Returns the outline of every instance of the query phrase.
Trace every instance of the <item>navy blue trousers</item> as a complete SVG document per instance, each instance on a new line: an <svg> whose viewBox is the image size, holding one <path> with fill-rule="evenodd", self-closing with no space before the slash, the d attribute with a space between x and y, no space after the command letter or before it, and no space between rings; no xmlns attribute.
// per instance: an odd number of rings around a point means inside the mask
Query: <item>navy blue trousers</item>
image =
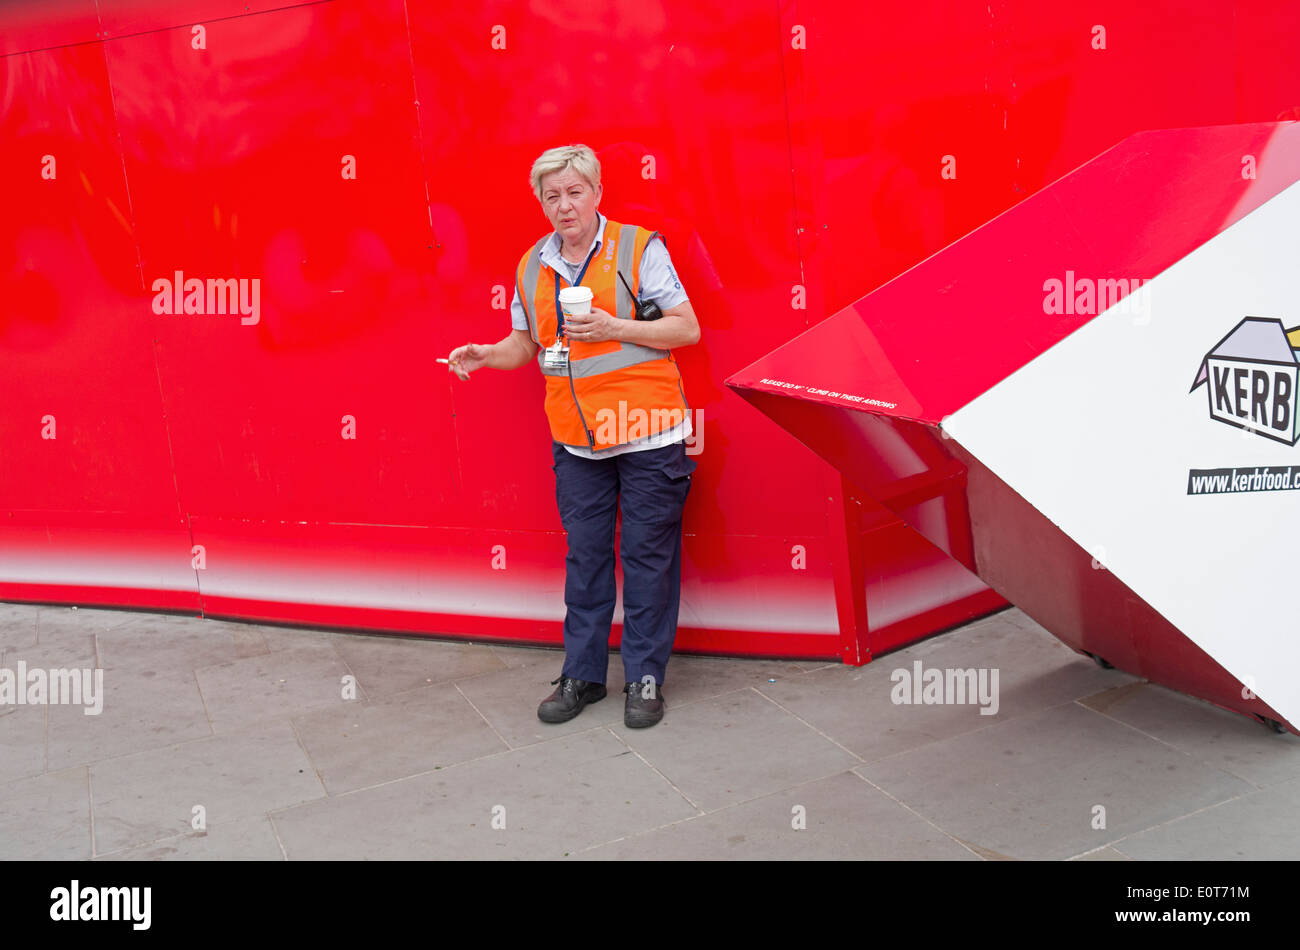
<svg viewBox="0 0 1300 950"><path fill-rule="evenodd" d="M557 505L567 537L563 676L606 684L609 639L616 600L614 545L616 516L621 506L622 518L620 555L624 576L622 654L626 682L641 681L648 674L661 686L677 630L681 576L682 512L697 462L686 454L684 442L595 460L578 457L553 441Z"/></svg>

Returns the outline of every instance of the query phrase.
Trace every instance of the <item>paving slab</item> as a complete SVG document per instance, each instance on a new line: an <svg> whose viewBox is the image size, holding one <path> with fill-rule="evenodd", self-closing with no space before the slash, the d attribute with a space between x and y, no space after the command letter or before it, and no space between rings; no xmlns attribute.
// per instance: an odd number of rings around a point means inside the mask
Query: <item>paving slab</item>
<svg viewBox="0 0 1300 950"><path fill-rule="evenodd" d="M1126 861L1133 860L1113 847L1104 847L1087 853L1083 855L1078 856L1076 860L1087 861Z"/></svg>
<svg viewBox="0 0 1300 950"><path fill-rule="evenodd" d="M202 806L208 824L216 825L323 797L326 793L288 721L259 724L230 733L182 743L167 748L104 760L90 766L90 786L95 812L96 854L149 844L163 838L191 832L195 806Z"/></svg>
<svg viewBox="0 0 1300 950"><path fill-rule="evenodd" d="M966 626L957 634L934 638L878 658L864 667L830 666L756 688L869 762L1019 717L1136 679L1117 670L1103 670L1040 629L1033 632L1016 622L1017 611L1007 611ZM918 699L917 691L907 688L919 677L923 681L930 671L988 670L985 681L992 696L992 670L997 670L996 704L979 702L978 690L959 704L895 703L895 698Z"/></svg>
<svg viewBox="0 0 1300 950"><path fill-rule="evenodd" d="M336 644L366 636L365 633L328 630L304 627L294 627L270 624L257 624L256 628L271 652L278 652L297 649L313 649L325 654L337 655Z"/></svg>
<svg viewBox="0 0 1300 950"><path fill-rule="evenodd" d="M1300 779L1267 787L1131 836L1113 845L1117 851L1132 859L1189 861L1216 860L1295 861L1300 858L1300 823L1295 819L1300 813ZM1223 883L1219 881L1203 881L1199 884Z"/></svg>
<svg viewBox="0 0 1300 950"><path fill-rule="evenodd" d="M293 723L300 739L329 794L334 795L508 750L506 744L453 685L440 685L402 693L388 699L333 707L295 718Z"/></svg>
<svg viewBox="0 0 1300 950"><path fill-rule="evenodd" d="M844 772L583 851L578 857L593 860L979 860L978 856L853 773Z"/></svg>
<svg viewBox="0 0 1300 950"><path fill-rule="evenodd" d="M857 772L958 838L995 855L1024 859L1062 859L1077 855L1136 832L1253 790L1255 786L1072 702L860 766ZM1092 827L1102 817L1106 827Z"/></svg>
<svg viewBox="0 0 1300 950"><path fill-rule="evenodd" d="M94 669L97 665L95 638L91 633L77 636L69 636L47 642L38 642L32 646L6 648L0 658L0 666L17 673L19 661L25 663L27 671L38 668L48 671L52 669Z"/></svg>
<svg viewBox="0 0 1300 950"><path fill-rule="evenodd" d="M668 709L661 723L649 729L628 729L620 722L612 729L701 809L706 812L848 769L862 761L750 688L678 707L673 705L673 694L665 689Z"/></svg>
<svg viewBox="0 0 1300 950"><path fill-rule="evenodd" d="M0 707L0 785L46 771L46 747L47 707L39 705L10 705Z"/></svg>
<svg viewBox="0 0 1300 950"><path fill-rule="evenodd" d="M117 668L103 672L101 712L87 715L88 706L50 705L48 713L47 768L58 769L168 746L184 741L210 736L214 733L193 671L138 672L133 668Z"/></svg>
<svg viewBox="0 0 1300 950"><path fill-rule="evenodd" d="M114 626L96 635L99 661L106 671L125 670L142 674L174 672L191 673L195 670L270 652L259 627L185 617L147 615Z"/></svg>
<svg viewBox="0 0 1300 950"><path fill-rule="evenodd" d="M354 700L345 698L345 677L352 673L334 651L323 652L313 648L295 647L288 649L198 669L195 673L214 732L225 732L268 719L286 719L318 709L345 704ZM364 689L356 689L356 698L365 699Z"/></svg>
<svg viewBox="0 0 1300 950"><path fill-rule="evenodd" d="M78 639L85 635L95 635L140 619L169 618L176 615L130 610L118 610L56 605L41 605L36 612L38 639L40 643L51 644L67 638ZM187 615L179 615L176 619L183 623L198 619Z"/></svg>
<svg viewBox="0 0 1300 950"><path fill-rule="evenodd" d="M1098 693L1080 700L1087 707L1129 725L1194 757L1258 786L1265 786L1300 778L1300 737L1289 733L1279 734L1255 720L1195 698L1150 683L1138 682Z"/></svg>
<svg viewBox="0 0 1300 950"><path fill-rule="evenodd" d="M90 797L85 766L43 774L0 785L0 860L66 860L87 859L92 856Z"/></svg>
<svg viewBox="0 0 1300 950"><path fill-rule="evenodd" d="M541 664L551 664L558 669L563 665L564 653L562 647L514 647L494 642L486 645L492 652L507 668L516 668Z"/></svg>
<svg viewBox="0 0 1300 950"><path fill-rule="evenodd" d="M667 668L664 695L672 700L674 708L702 699L712 698L740 689L768 685L772 680L779 681L805 675L805 670L793 662L761 659L715 658L683 656L672 658Z"/></svg>
<svg viewBox="0 0 1300 950"><path fill-rule="evenodd" d="M38 607L22 604L0 603L0 654L11 647L24 648L34 646L36 642Z"/></svg>
<svg viewBox="0 0 1300 950"><path fill-rule="evenodd" d="M272 813L272 818L289 859L442 859L563 858L594 844L657 827L698 812L605 727L597 728L387 784Z"/></svg>
<svg viewBox="0 0 1300 950"><path fill-rule="evenodd" d="M258 815L225 823L211 824L205 829L158 840L148 844L96 856L96 860L104 861L223 860L250 860L281 861L285 859L268 816Z"/></svg>
<svg viewBox="0 0 1300 950"><path fill-rule="evenodd" d="M403 637L355 636L335 641L335 649L358 680L368 698L377 699L405 691L485 673L507 669L506 664L490 649L465 643L455 643L425 638Z"/></svg>

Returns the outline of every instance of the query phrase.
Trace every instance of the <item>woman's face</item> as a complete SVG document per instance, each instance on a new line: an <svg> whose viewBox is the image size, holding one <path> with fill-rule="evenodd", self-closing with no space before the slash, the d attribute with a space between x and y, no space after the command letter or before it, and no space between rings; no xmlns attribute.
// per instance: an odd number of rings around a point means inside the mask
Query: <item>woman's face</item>
<svg viewBox="0 0 1300 950"><path fill-rule="evenodd" d="M541 184L541 197L543 209L552 225L564 240L572 241L590 232L597 217L597 208L601 194L601 186L594 189L586 179L571 169L566 169L543 177Z"/></svg>

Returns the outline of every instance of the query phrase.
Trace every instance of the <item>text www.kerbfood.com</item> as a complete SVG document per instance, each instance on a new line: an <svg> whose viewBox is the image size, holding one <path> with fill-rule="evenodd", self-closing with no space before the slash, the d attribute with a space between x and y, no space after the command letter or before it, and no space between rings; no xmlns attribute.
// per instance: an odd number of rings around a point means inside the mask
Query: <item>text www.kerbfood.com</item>
<svg viewBox="0 0 1300 950"><path fill-rule="evenodd" d="M1287 490L1300 489L1300 466L1258 467L1189 470L1187 495Z"/></svg>

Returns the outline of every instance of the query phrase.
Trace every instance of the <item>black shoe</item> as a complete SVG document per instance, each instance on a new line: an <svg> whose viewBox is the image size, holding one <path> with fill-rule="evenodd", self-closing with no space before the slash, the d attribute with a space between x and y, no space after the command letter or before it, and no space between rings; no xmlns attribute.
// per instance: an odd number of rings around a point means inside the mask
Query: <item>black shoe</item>
<svg viewBox="0 0 1300 950"><path fill-rule="evenodd" d="M557 689L538 706L538 717L541 721L549 723L559 723L568 721L577 716L588 703L594 703L605 697L607 692L605 685L571 678L562 675L551 684L559 684Z"/></svg>
<svg viewBox="0 0 1300 950"><path fill-rule="evenodd" d="M661 686L637 682L628 682L625 686L625 710L624 717L625 725L630 728L642 728L652 726L659 722L663 717L666 706ZM644 695L649 691L649 699Z"/></svg>

